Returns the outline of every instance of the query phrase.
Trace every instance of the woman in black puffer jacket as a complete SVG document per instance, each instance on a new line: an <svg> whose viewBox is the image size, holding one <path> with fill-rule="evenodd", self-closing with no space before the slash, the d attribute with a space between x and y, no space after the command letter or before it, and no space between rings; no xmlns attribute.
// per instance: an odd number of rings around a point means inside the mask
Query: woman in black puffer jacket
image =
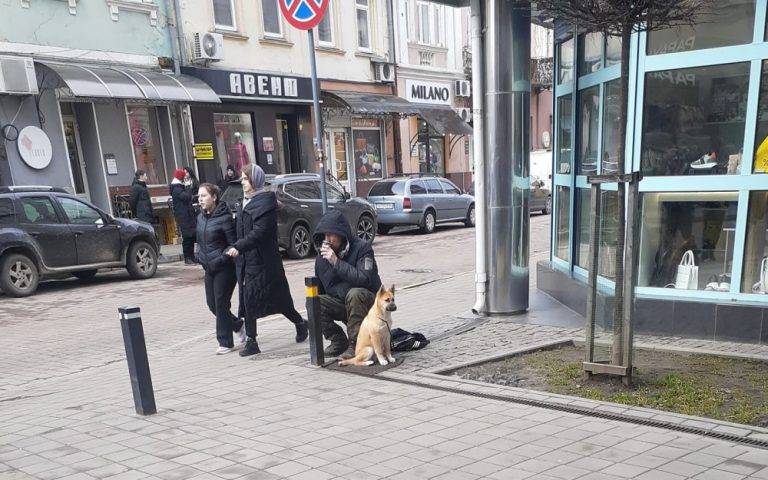
<svg viewBox="0 0 768 480"><path fill-rule="evenodd" d="M197 220L196 235L198 246L197 260L202 266L205 272L204 280L207 304L210 310L216 317L216 329L219 346L216 354L225 354L234 351L233 332L237 332L239 344L245 342L245 330L242 322L231 311L231 298L237 281L234 260L225 254L228 248L235 244L237 240L234 222L227 204L219 201L221 193L218 187L208 182L199 186L198 194L201 211Z"/></svg>

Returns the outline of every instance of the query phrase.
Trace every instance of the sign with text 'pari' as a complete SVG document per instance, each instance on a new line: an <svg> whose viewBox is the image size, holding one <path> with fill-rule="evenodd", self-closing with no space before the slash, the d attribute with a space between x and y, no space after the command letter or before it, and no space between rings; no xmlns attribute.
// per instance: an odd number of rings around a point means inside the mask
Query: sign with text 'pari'
<svg viewBox="0 0 768 480"><path fill-rule="evenodd" d="M310 30L319 24L323 17L331 0L280 0L278 1L283 17L294 27L301 30Z"/></svg>

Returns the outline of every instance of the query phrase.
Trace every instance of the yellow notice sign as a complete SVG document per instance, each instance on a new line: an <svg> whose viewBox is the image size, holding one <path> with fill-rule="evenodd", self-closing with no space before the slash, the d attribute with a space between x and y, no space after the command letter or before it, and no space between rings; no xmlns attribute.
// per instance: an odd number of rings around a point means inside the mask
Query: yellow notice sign
<svg viewBox="0 0 768 480"><path fill-rule="evenodd" d="M194 146L194 157L199 160L210 160L214 159L214 152L212 143L195 143Z"/></svg>

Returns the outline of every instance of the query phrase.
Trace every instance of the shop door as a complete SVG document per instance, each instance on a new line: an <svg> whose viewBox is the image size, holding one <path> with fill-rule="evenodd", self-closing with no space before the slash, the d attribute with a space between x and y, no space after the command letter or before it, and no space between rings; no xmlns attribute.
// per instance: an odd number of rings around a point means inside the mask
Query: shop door
<svg viewBox="0 0 768 480"><path fill-rule="evenodd" d="M331 172L338 180L340 184L346 188L347 192L353 193L349 176L348 138L345 129L333 129L329 130L330 140L327 147Z"/></svg>
<svg viewBox="0 0 768 480"><path fill-rule="evenodd" d="M277 137L276 139L275 152L277 156L276 166L276 170L278 174L290 173L290 167L291 151L289 137L289 130L288 121L284 119L276 119L276 125Z"/></svg>
<svg viewBox="0 0 768 480"><path fill-rule="evenodd" d="M73 179L73 187L76 195L90 201L84 156L83 158L80 136L76 120L74 115L62 115L62 124L67 152Z"/></svg>

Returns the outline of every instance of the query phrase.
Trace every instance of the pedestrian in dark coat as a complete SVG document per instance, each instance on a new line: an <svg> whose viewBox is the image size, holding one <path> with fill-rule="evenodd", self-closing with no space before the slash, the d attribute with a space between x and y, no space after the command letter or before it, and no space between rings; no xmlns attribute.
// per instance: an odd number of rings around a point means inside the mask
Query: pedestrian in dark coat
<svg viewBox="0 0 768 480"><path fill-rule="evenodd" d="M170 185L170 193L172 198L174 215L177 225L182 235L182 245L185 264L195 264L194 253L194 249L196 230L196 218L193 203L195 193L185 186L183 182L188 173L183 169L177 169L174 173L174 177Z"/></svg>
<svg viewBox="0 0 768 480"><path fill-rule="evenodd" d="M258 165L248 165L243 168L242 179L244 198L237 214L237 243L226 253L235 257L240 297L240 316L244 318L247 337L246 345L239 354L245 356L261 353L256 341L257 331L257 319L274 314L283 314L296 326L296 342L302 342L307 338L308 330L306 322L295 309L278 247L277 200L275 193L265 190L265 176L263 171Z"/></svg>
<svg viewBox="0 0 768 480"><path fill-rule="evenodd" d="M217 186L204 182L199 188L198 195L201 210L197 222L196 237L198 244L197 259L205 271L204 281L207 305L216 318L216 329L219 346L216 354L225 354L234 350L233 332L237 333L239 343L245 343L245 329L242 320L231 313L231 297L237 283L234 260L224 253L237 241L234 222L227 205L219 201L221 193Z"/></svg>
<svg viewBox="0 0 768 480"><path fill-rule="evenodd" d="M154 224L154 214L150 195L146 184L147 178L146 172L142 170L137 170L135 174L135 178L132 184L129 200L130 207L133 214L136 219L150 224Z"/></svg>

